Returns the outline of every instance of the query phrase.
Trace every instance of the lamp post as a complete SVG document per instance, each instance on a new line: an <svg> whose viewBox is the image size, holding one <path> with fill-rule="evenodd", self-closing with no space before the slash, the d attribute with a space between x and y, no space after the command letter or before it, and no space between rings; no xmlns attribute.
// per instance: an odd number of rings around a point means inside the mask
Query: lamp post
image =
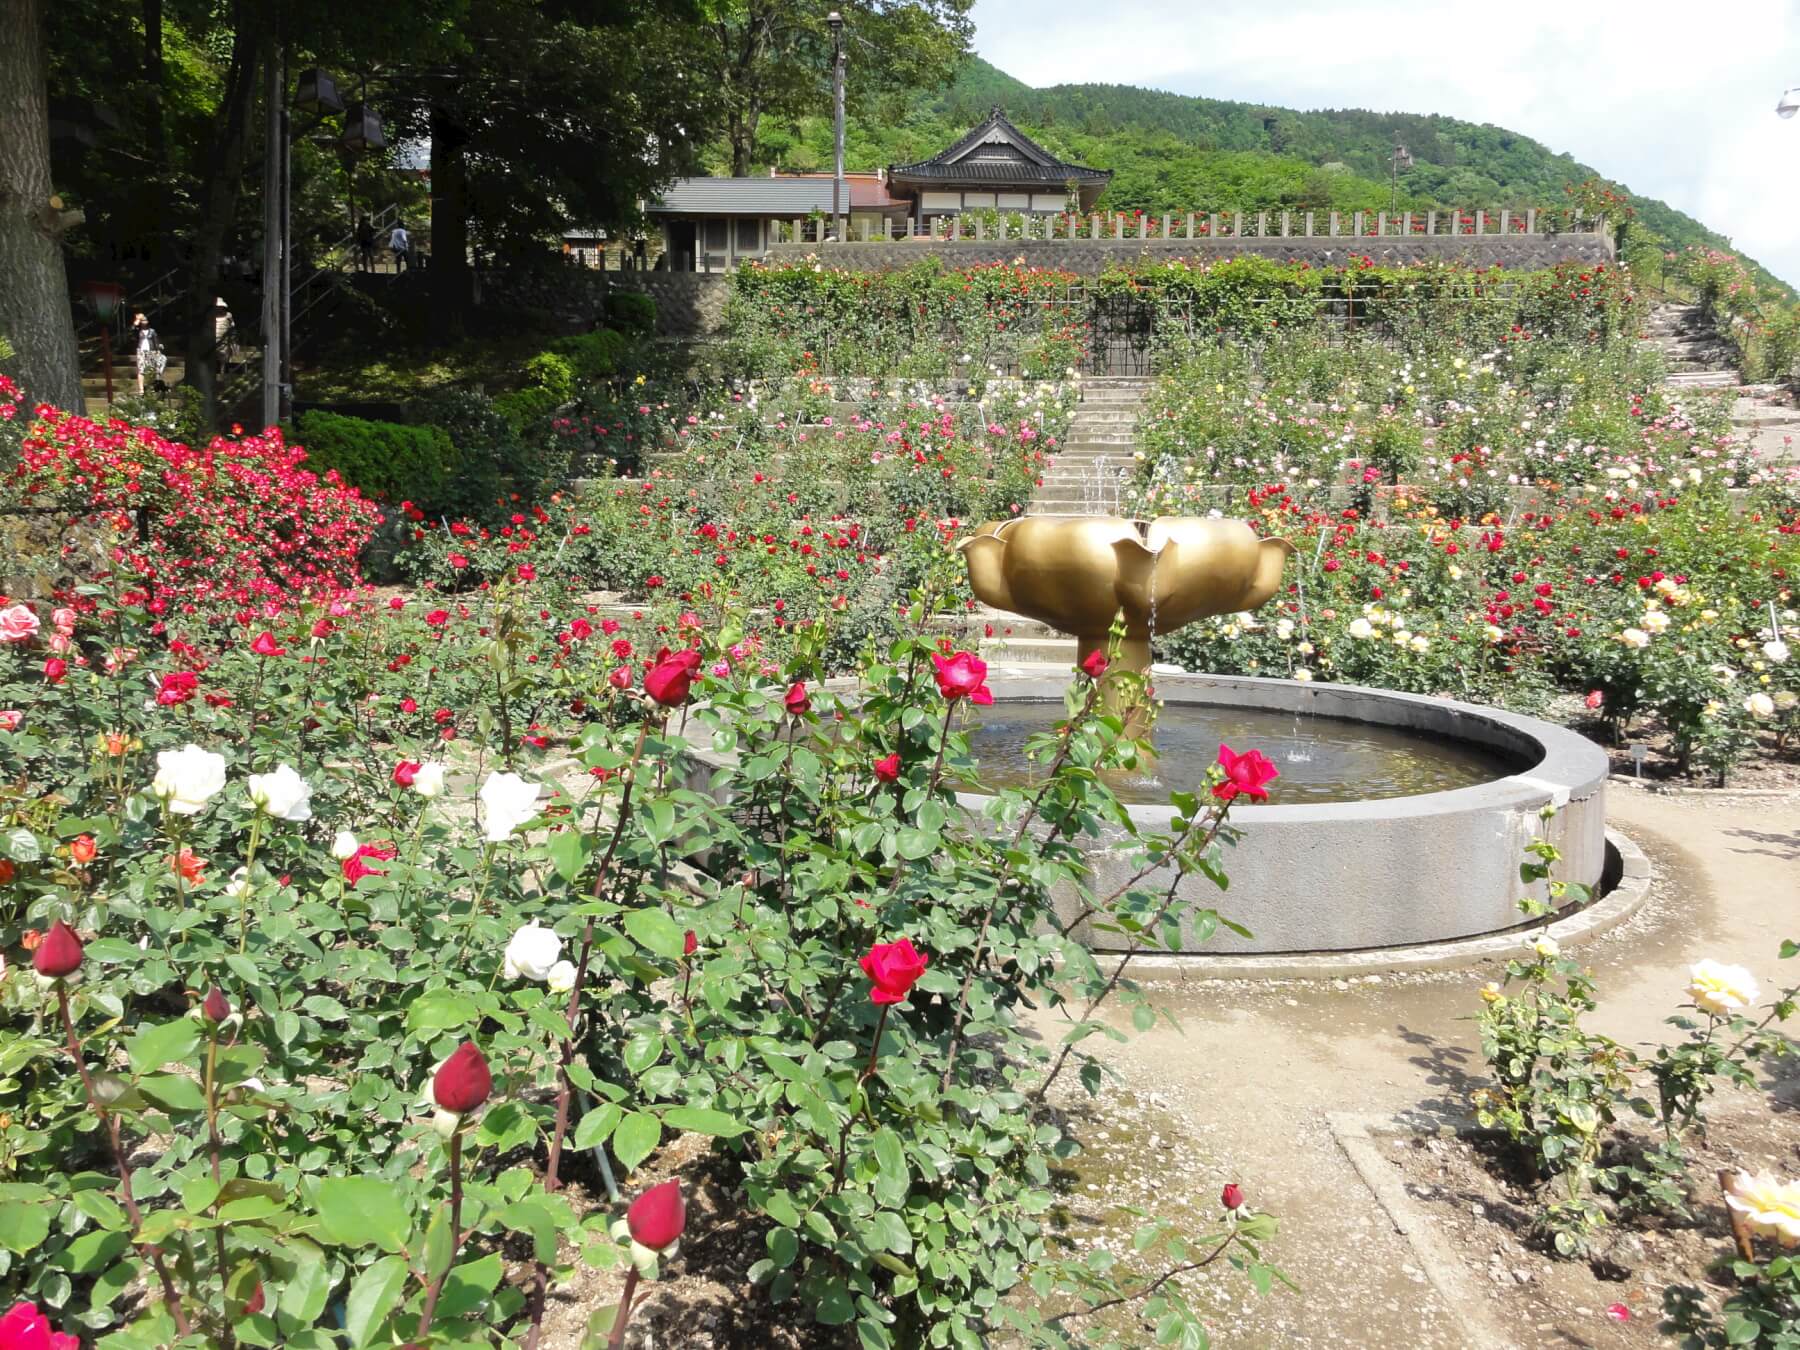
<svg viewBox="0 0 1800 1350"><path fill-rule="evenodd" d="M1402 167L1409 168L1413 165L1413 157L1404 145L1396 142L1391 157L1390 215L1397 211L1397 184L1398 172Z"/></svg>
<svg viewBox="0 0 1800 1350"><path fill-rule="evenodd" d="M114 364L110 333L112 323L124 294L122 286L114 283L91 281L81 284L81 293L90 310L101 321L101 350L104 369L104 388L106 402L110 408L114 397Z"/></svg>
<svg viewBox="0 0 1800 1350"><path fill-rule="evenodd" d="M845 129L844 96L845 58L842 36L844 22L840 13L834 10L827 15L827 23L832 33L833 51L834 139L834 170L832 204L833 230L838 241L843 241L847 235L843 213L844 175L844 151Z"/></svg>

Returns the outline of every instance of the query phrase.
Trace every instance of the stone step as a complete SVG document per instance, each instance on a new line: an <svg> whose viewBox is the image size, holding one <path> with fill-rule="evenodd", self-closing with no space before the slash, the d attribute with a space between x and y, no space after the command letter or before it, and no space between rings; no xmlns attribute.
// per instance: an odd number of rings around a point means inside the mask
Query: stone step
<svg viewBox="0 0 1800 1350"><path fill-rule="evenodd" d="M1066 637L1022 638L984 639L980 644L980 651L983 659L990 662L1022 662L1073 666L1076 658L1077 646L1075 639Z"/></svg>
<svg viewBox="0 0 1800 1350"><path fill-rule="evenodd" d="M1134 422L1140 414L1136 409L1127 406L1109 407L1097 407L1093 405L1079 405L1071 416L1072 424L1109 424Z"/></svg>
<svg viewBox="0 0 1800 1350"><path fill-rule="evenodd" d="M1670 375L1663 381L1667 385L1679 388L1732 388L1738 384L1738 377L1734 371L1706 371L1696 373Z"/></svg>
<svg viewBox="0 0 1800 1350"><path fill-rule="evenodd" d="M983 641L1014 641L1055 639L1061 636L1052 627L1038 620L986 606L979 606L969 616L976 632L981 633L990 624L994 631L994 638L983 637Z"/></svg>

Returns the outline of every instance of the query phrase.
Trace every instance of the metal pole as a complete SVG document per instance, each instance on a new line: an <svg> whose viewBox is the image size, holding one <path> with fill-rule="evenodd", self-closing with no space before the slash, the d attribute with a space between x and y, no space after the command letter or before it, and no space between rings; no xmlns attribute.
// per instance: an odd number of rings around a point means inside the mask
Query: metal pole
<svg viewBox="0 0 1800 1350"><path fill-rule="evenodd" d="M110 334L110 319L102 322L100 334L102 355L104 369L104 385L106 404L110 407L114 399L114 381L113 358Z"/></svg>
<svg viewBox="0 0 1800 1350"><path fill-rule="evenodd" d="M834 55L833 75L834 97L834 169L832 213L836 238L841 241L848 236L843 212L845 120L844 103L845 58L842 39L843 19L837 11L832 11L826 20L832 31Z"/></svg>
<svg viewBox="0 0 1800 1350"><path fill-rule="evenodd" d="M280 410L282 422L291 420L292 404L291 269L291 127L289 110L285 104L285 86L281 113L282 147L281 204L281 363Z"/></svg>
<svg viewBox="0 0 1800 1350"><path fill-rule="evenodd" d="M279 272L281 265L280 219L281 109L285 84L280 46L273 47L267 66L265 97L266 113L261 330L264 345L262 367L262 425L266 427L279 422L281 357L280 340Z"/></svg>

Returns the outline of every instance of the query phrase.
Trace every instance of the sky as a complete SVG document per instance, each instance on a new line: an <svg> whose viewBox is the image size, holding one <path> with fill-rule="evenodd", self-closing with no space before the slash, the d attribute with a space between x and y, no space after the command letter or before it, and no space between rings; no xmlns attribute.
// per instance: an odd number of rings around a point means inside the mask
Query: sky
<svg viewBox="0 0 1800 1350"><path fill-rule="evenodd" d="M1657 197L1697 218L1791 284L1800 286L1800 118L1781 120L1773 111L1783 89L1800 85L1800 0L1641 0L1598 4L1561 0L1184 0L976 0L974 48L984 59L1031 85L1103 81L1302 109L1347 107L1443 114L1522 132L1644 195Z"/></svg>

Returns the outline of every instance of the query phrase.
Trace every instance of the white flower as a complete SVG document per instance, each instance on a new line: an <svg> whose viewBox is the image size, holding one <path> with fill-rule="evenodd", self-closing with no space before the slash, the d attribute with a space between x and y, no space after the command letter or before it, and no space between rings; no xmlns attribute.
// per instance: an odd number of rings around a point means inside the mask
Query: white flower
<svg viewBox="0 0 1800 1350"><path fill-rule="evenodd" d="M232 874L224 889L226 895L235 900L243 900L252 890L247 867L240 866Z"/></svg>
<svg viewBox="0 0 1800 1350"><path fill-rule="evenodd" d="M1312 671L1304 667L1298 667L1293 672L1293 678L1299 682L1308 682L1312 681L1314 677Z"/></svg>
<svg viewBox="0 0 1800 1350"><path fill-rule="evenodd" d="M1498 643L1504 635L1502 630L1497 626L1490 624L1485 626L1484 631L1484 635L1489 643Z"/></svg>
<svg viewBox="0 0 1800 1350"><path fill-rule="evenodd" d="M569 993L574 987L577 974L577 967L569 960L559 960L550 969L545 977L545 981L550 992L558 994Z"/></svg>
<svg viewBox="0 0 1800 1350"><path fill-rule="evenodd" d="M1546 934L1539 937L1532 943L1532 949L1538 956L1548 959L1552 959L1560 956L1560 947L1555 939Z"/></svg>
<svg viewBox="0 0 1800 1350"><path fill-rule="evenodd" d="M1763 644L1761 651L1769 661L1779 664L1787 660L1790 654L1788 645L1783 641L1776 639Z"/></svg>
<svg viewBox="0 0 1800 1350"><path fill-rule="evenodd" d="M355 855L359 847L359 843L355 835L349 830L339 830L335 835L331 849L333 857L341 861L345 860Z"/></svg>
<svg viewBox="0 0 1800 1350"><path fill-rule="evenodd" d="M1690 967L1690 980L1686 992L1699 1009L1716 1016L1727 1016L1750 1007L1759 996L1759 988L1753 976L1743 967L1723 964L1708 957Z"/></svg>
<svg viewBox="0 0 1800 1350"><path fill-rule="evenodd" d="M1429 644L1429 640L1425 636L1416 635L1412 637L1409 645L1412 651L1416 653L1423 653L1428 650Z"/></svg>
<svg viewBox="0 0 1800 1350"><path fill-rule="evenodd" d="M1637 628L1627 628L1619 636L1618 640L1628 647L1635 649L1641 649L1649 645L1650 635L1646 632Z"/></svg>
<svg viewBox="0 0 1800 1350"><path fill-rule="evenodd" d="M502 974L508 979L523 978L537 982L544 982L558 963L563 941L552 929L542 928L534 921L515 932L505 949Z"/></svg>
<svg viewBox="0 0 1800 1350"><path fill-rule="evenodd" d="M485 839L491 843L505 842L514 831L537 814L536 804L542 786L528 782L518 775L508 772L495 772L490 774L478 793L485 815Z"/></svg>
<svg viewBox="0 0 1800 1350"><path fill-rule="evenodd" d="M291 822L302 822L311 818L310 800L311 788L289 764L279 764L273 773L248 776L247 783L250 797L255 806L274 818Z"/></svg>
<svg viewBox="0 0 1800 1350"><path fill-rule="evenodd" d="M183 815L197 815L211 798L223 790L226 780L226 763L222 755L204 750L190 743L177 751L161 751L157 757L158 768L151 785L151 791L164 801L170 811Z"/></svg>
<svg viewBox="0 0 1800 1350"><path fill-rule="evenodd" d="M1800 1181L1779 1181L1768 1173L1753 1176L1734 1172L1726 1183L1726 1200L1730 1208L1742 1213L1753 1233L1774 1238L1785 1248L1800 1246Z"/></svg>
<svg viewBox="0 0 1800 1350"><path fill-rule="evenodd" d="M1775 711L1774 702L1769 695L1759 691L1750 695L1744 702L1744 707L1746 711L1759 718L1765 718L1773 715Z"/></svg>
<svg viewBox="0 0 1800 1350"><path fill-rule="evenodd" d="M1276 633L1279 638L1285 641L1291 637L1294 630L1294 624L1291 619L1284 617L1276 622Z"/></svg>
<svg viewBox="0 0 1800 1350"><path fill-rule="evenodd" d="M1351 623L1348 630L1350 635L1359 639L1368 639L1375 637L1375 631L1373 626L1367 618L1358 618Z"/></svg>
<svg viewBox="0 0 1800 1350"><path fill-rule="evenodd" d="M445 784L445 768L442 763L433 761L422 763L414 773L412 787L417 794L428 799L435 798L442 794Z"/></svg>
<svg viewBox="0 0 1800 1350"><path fill-rule="evenodd" d="M1645 613L1641 621L1643 629L1653 635L1659 635L1668 629L1670 622L1668 615L1664 612L1659 610L1654 610Z"/></svg>

